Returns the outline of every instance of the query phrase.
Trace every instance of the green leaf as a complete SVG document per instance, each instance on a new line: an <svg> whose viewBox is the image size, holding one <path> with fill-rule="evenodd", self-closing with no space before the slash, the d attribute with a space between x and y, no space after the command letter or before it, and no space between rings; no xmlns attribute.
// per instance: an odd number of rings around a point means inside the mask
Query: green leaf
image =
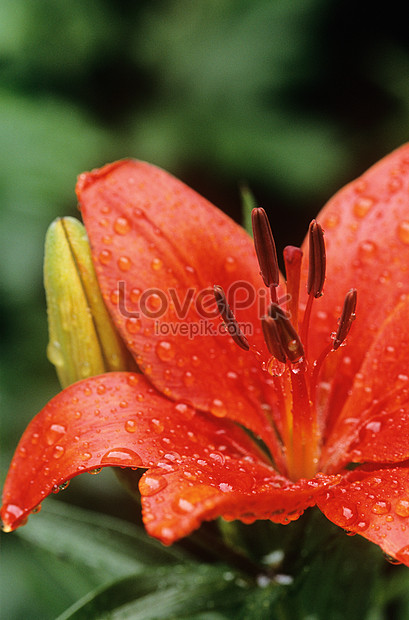
<svg viewBox="0 0 409 620"><path fill-rule="evenodd" d="M16 535L46 550L53 555L63 558L70 563L87 567L102 579L106 580L144 571L147 566L157 566L161 564L172 564L189 559L176 547L165 547L155 540L147 536L144 530L115 518L84 510L49 498L40 515L33 515L26 526L17 531Z"/></svg>
<svg viewBox="0 0 409 620"><path fill-rule="evenodd" d="M57 620L128 620L191 619L214 620L224 618L236 618L239 610L242 606L249 587L240 579L235 579L231 572L218 565L192 565L162 568L146 571L141 575L130 576L116 581L89 594L62 614Z"/></svg>

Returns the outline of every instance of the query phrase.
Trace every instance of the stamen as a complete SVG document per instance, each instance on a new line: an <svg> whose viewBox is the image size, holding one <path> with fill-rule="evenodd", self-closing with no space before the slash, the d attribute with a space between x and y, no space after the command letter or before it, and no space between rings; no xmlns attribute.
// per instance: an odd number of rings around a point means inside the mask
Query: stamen
<svg viewBox="0 0 409 620"><path fill-rule="evenodd" d="M316 298L321 296L325 279L326 259L324 236L323 230L320 224L314 220L310 223L309 232L309 267L307 289L308 295L312 294Z"/></svg>
<svg viewBox="0 0 409 620"><path fill-rule="evenodd" d="M260 268L260 273L266 286L270 288L272 299L276 296L274 288L279 285L279 269L275 244L267 214L263 208L255 208L252 212L252 223L255 249Z"/></svg>
<svg viewBox="0 0 409 620"><path fill-rule="evenodd" d="M263 333L264 339L268 350L270 354L276 358L279 362L285 363L287 359L285 351L282 345L280 337L278 331L277 324L275 320L269 316L264 316L261 318L261 322Z"/></svg>
<svg viewBox="0 0 409 620"><path fill-rule="evenodd" d="M304 354L304 350L299 337L287 314L276 304L271 304L268 317L263 317L273 321L274 325L273 329L267 327L274 343L270 352L277 357L278 360L284 362L287 360L293 363L299 360ZM280 358L273 351L274 349L279 351ZM263 321L267 326L271 325L270 321ZM282 354L284 352L284 360ZM266 339L267 347L268 344Z"/></svg>
<svg viewBox="0 0 409 620"><path fill-rule="evenodd" d="M248 351L250 347L247 339L242 332L236 319L228 303L224 292L222 286L214 285L214 293L218 310L225 324L229 334L237 345L244 350Z"/></svg>
<svg viewBox="0 0 409 620"><path fill-rule="evenodd" d="M357 299L357 289L351 289L346 295L341 315L337 332L335 338L333 342L333 350L337 350L342 343L343 343L349 332L353 321L355 318L355 314Z"/></svg>

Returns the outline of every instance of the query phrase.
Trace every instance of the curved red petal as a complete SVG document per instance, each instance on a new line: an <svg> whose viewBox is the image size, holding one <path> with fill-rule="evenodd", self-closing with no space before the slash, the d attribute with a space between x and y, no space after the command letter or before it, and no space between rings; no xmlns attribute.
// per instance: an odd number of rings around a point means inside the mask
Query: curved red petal
<svg viewBox="0 0 409 620"><path fill-rule="evenodd" d="M143 372L161 392L173 399L185 399L196 407L222 417L226 416L243 424L261 436L270 447L277 442L262 403L269 402L268 373L263 373L254 353L241 350L225 332L214 300L213 287L216 283L223 287L240 324L252 346L263 346L259 317L261 313L257 300L257 290L264 291L251 238L233 221L188 187L164 171L143 162L124 160L80 176L77 191L84 220L91 243L95 265L101 288L116 325Z"/></svg>
<svg viewBox="0 0 409 620"><path fill-rule="evenodd" d="M392 558L409 566L409 462L389 467L365 466L346 473L343 482L326 491L317 501L317 505L328 518L336 524L352 533L357 533L380 546L382 550Z"/></svg>
<svg viewBox="0 0 409 620"><path fill-rule="evenodd" d="M322 458L326 471L336 471L348 462L399 462L409 458L409 365L407 344L409 336L409 297L400 303L384 322L380 331L368 351L359 372L356 376L351 393L323 451Z"/></svg>
<svg viewBox="0 0 409 620"><path fill-rule="evenodd" d="M347 346L328 360L326 380L330 379L333 383L328 408L331 424L342 407L354 376L359 369L365 354L385 319L405 294L409 293L409 202L407 198L409 190L409 144L406 144L380 161L359 178L342 189L332 198L319 214L318 219L325 231L325 241L327 248L327 274L323 297L315 302L311 321L309 353L314 360L330 340L330 333L336 329L344 297L350 288L356 288L358 292L357 317L347 341ZM307 282L307 266L303 265L303 281Z"/></svg>
<svg viewBox="0 0 409 620"><path fill-rule="evenodd" d="M14 456L4 488L1 516L6 530L16 529L47 495L78 474L106 466L149 468L140 481L144 520L148 531L168 544L197 528L202 520L221 515L245 519L267 518L284 523L298 517L306 507L313 504L318 493L339 479L335 476L318 475L315 479L294 484L277 474L247 434L230 421L217 420L182 403L177 404L165 398L147 382L143 376L130 373L110 373L75 383L55 397L32 421L22 438Z"/></svg>

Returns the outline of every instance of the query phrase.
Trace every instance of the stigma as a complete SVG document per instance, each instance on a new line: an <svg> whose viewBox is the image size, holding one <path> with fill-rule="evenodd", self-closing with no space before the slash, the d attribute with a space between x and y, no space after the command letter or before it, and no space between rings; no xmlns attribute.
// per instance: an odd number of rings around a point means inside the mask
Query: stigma
<svg viewBox="0 0 409 620"><path fill-rule="evenodd" d="M306 286L307 300L303 314L299 307L301 266L303 258L302 249L288 245L284 250L284 260L286 275L286 291L284 308L279 302L277 292L280 276L275 243L266 212L261 207L252 211L252 221L255 250L263 283L269 289L271 300L266 314L260 318L263 337L266 348L271 357L262 367L273 377L273 389L281 392L279 417L280 421L280 431L275 427L283 457L276 466L279 471L293 480L313 477L319 470L321 444L323 432L318 403L322 400L319 393L322 373L326 360L345 343L355 317L357 298L356 288L346 292L341 315L328 341L315 360L308 355L311 314L313 305L323 295L326 273L326 255L324 233L321 225L315 220L310 223L308 234L308 274ZM252 347L240 330L236 317L227 303L223 288L215 285L214 292L219 313L235 343L242 349L251 353Z"/></svg>

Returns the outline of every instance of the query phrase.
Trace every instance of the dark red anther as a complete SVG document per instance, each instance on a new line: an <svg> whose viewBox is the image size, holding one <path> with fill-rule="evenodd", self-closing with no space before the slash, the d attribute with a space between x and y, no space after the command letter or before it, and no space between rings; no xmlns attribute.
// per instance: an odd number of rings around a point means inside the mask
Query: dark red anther
<svg viewBox="0 0 409 620"><path fill-rule="evenodd" d="M325 279L326 263L326 256L323 230L321 226L316 220L312 220L309 229L309 266L307 288L308 295L312 294L316 298L321 296Z"/></svg>
<svg viewBox="0 0 409 620"><path fill-rule="evenodd" d="M270 354L276 358L279 362L285 363L287 359L286 353L284 348L282 345L276 322L272 317L268 316L262 316L261 321L264 339L268 350Z"/></svg>
<svg viewBox="0 0 409 620"><path fill-rule="evenodd" d="M228 303L224 292L222 286L214 285L214 293L218 310L226 326L227 331L237 345L244 350L248 351L250 347L247 339L242 332L236 319Z"/></svg>
<svg viewBox="0 0 409 620"><path fill-rule="evenodd" d="M260 272L264 282L267 287L276 287L279 283L279 269L275 244L267 214L263 208L255 208L252 212L252 224L255 248L260 268Z"/></svg>
<svg viewBox="0 0 409 620"><path fill-rule="evenodd" d="M350 291L346 294L337 332L333 344L333 350L338 349L340 345L344 342L350 330L352 323L355 318L355 314L357 299L357 289L350 289Z"/></svg>
<svg viewBox="0 0 409 620"><path fill-rule="evenodd" d="M299 360L304 354L304 350L301 341L288 316L277 304L271 304L269 310L268 316L262 318L262 323L263 333L269 352L277 359L283 363L288 360L293 363Z"/></svg>

